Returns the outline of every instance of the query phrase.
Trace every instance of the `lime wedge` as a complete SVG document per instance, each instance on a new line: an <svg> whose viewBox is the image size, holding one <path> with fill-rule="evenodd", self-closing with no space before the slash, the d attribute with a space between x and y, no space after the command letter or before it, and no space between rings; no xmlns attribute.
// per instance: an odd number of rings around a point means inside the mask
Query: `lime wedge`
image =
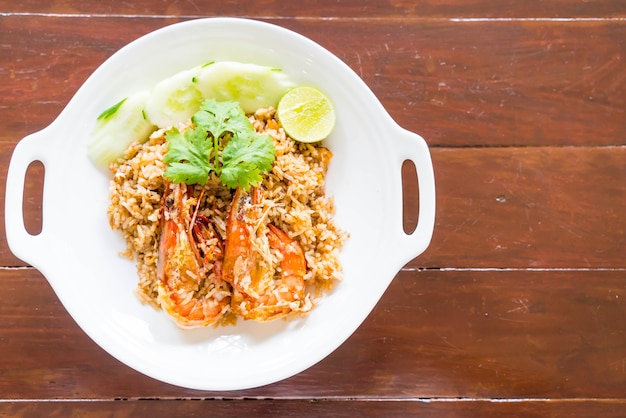
<svg viewBox="0 0 626 418"><path fill-rule="evenodd" d="M290 137L298 141L310 143L320 141L328 137L334 127L335 121L335 112L331 101L325 94L316 88L308 86L298 86L288 91L280 100L277 107L277 116L285 131Z"/></svg>

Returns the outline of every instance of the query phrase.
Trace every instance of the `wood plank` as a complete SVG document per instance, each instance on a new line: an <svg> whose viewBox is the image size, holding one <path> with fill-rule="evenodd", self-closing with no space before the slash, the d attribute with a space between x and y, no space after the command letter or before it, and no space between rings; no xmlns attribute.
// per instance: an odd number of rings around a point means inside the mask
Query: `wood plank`
<svg viewBox="0 0 626 418"><path fill-rule="evenodd" d="M278 416L290 418L330 416L339 418L368 417L380 417L435 416L443 418L450 417L544 417L548 416L561 417L565 416L592 417L622 417L626 403L620 400L585 400L572 402L555 400L532 400L521 402L492 401L484 400L416 400L399 402L395 401L321 400L207 400L196 399L192 400L121 400L115 401L107 400L71 402L59 401L49 402L41 401L0 403L0 414L15 417L36 417L63 418L71 416L107 417L114 416L120 418L141 416L158 418L162 417L167 418L174 416L205 416L209 410L211 416Z"/></svg>
<svg viewBox="0 0 626 418"><path fill-rule="evenodd" d="M437 189L437 219L432 243L424 254L408 265L412 267L463 267L608 268L625 267L626 225L626 147L587 148L571 147L542 147L534 148L438 149L432 149Z"/></svg>
<svg viewBox="0 0 626 418"><path fill-rule="evenodd" d="M185 2L164 2L158 3L148 0L127 1L110 4L99 2L86 2L78 0L59 0L44 2L33 0L6 3L0 6L1 13L83 14L112 16L120 14L152 16L156 15L200 17L209 16L282 17L326 18L331 17L369 18L392 17L396 18L427 17L470 17L495 18L499 17L536 18L555 17L559 18L624 16L623 3L618 0L598 0L591 2L571 2L560 0L555 0L536 2L520 2L512 0L493 1L483 0L470 3L458 0L439 1L431 0L418 2L403 0L384 2L375 0L357 1L347 1L321 0L314 2L283 2L268 0L258 1L255 8L242 10L241 4L234 2L216 2L208 0L200 0Z"/></svg>
<svg viewBox="0 0 626 418"><path fill-rule="evenodd" d="M123 365L99 348L76 326L43 278L33 269L0 269L0 353L0 398L5 400L52 399L153 399L208 398L249 399L396 399L403 400L453 398L473 399L620 400L626 392L626 287L623 271L403 271L394 280L374 311L352 337L326 359L298 375L279 383L245 391L213 392L187 390L152 380Z"/></svg>
<svg viewBox="0 0 626 418"><path fill-rule="evenodd" d="M437 215L433 240L425 253L408 264L409 268L625 268L626 224L626 147L525 147L521 148L432 148L437 191ZM36 231L41 221L41 176L35 170L27 182L27 203L24 209L27 226ZM9 252L4 233L4 223L0 223L0 265L11 266L25 265ZM6 170L13 145L0 142L0 183L6 182ZM407 201L415 200L416 194L414 183L407 180ZM407 205L406 224L414 223L413 212ZM0 196L0 215L4 217L4 196Z"/></svg>
<svg viewBox="0 0 626 418"><path fill-rule="evenodd" d="M528 20L516 21L377 20L361 24L352 20L286 19L268 19L273 23L295 30L323 45L342 59L367 83L399 124L423 135L432 146L626 145L626 126L623 122L626 109L626 43L626 25L623 20L559 21ZM2 118L0 141L14 142L52 122L90 73L118 48L144 34L180 19L126 17L95 19L87 17L50 17L12 15L0 17L0 72L6 81L0 87Z"/></svg>

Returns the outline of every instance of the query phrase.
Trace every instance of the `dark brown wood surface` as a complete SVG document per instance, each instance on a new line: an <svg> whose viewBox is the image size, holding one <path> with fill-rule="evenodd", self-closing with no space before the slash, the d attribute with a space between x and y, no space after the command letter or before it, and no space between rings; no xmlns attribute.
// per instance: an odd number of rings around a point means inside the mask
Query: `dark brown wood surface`
<svg viewBox="0 0 626 418"><path fill-rule="evenodd" d="M0 416L164 416L234 415L323 416L626 416L626 1L408 1L321 0L300 2L263 0L254 2L29 0L18 2L0 0L0 183L3 188L12 151L19 139L50 124L85 80L107 58L126 43L165 25L198 17L237 16L266 20L306 35L340 57L364 79L399 124L424 136L431 148L437 188L437 220L430 248L401 269L371 315L341 347L315 366L287 380L256 389L225 392L194 391L157 382L121 364L89 339L70 317L43 276L9 252L3 221L0 227ZM36 164L29 170L23 214L28 231L36 233L41 225L41 193L45 169ZM406 204L406 228L414 227L414 210ZM407 202L416 200L413 182L406 181ZM0 212L4 216L4 193L0 194Z"/></svg>

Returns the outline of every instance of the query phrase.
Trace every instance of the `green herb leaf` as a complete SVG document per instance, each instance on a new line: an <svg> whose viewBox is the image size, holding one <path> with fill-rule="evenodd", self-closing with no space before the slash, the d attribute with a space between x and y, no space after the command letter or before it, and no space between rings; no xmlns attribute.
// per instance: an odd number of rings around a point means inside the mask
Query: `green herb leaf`
<svg viewBox="0 0 626 418"><path fill-rule="evenodd" d="M177 128L173 128L166 133L166 138L168 141L168 150L164 157L164 161L168 166L163 175L174 183L199 184L204 185L208 180L208 175L213 168L210 162L211 150L211 142L207 137L207 132L201 127L186 130L181 133Z"/></svg>
<svg viewBox="0 0 626 418"><path fill-rule="evenodd" d="M232 188L241 187L246 190L252 185L258 184L262 179L262 174L270 170L275 159L275 151L272 138L265 135L258 135L238 103L234 102L218 102L212 99L204 100L199 110L191 117L194 128L180 132L174 127L165 134L169 142L164 161L168 166L164 174L171 182L191 184L206 184L210 172L215 170L224 185Z"/></svg>
<svg viewBox="0 0 626 418"><path fill-rule="evenodd" d="M253 127L243 111L237 102L219 102L212 99L204 101L199 110L192 116L192 122L197 126L201 126L210 133L215 138L220 138L226 133L230 133L234 136L240 133L254 133Z"/></svg>
<svg viewBox="0 0 626 418"><path fill-rule="evenodd" d="M257 185L262 179L261 175L265 172L271 170L275 157L273 141L268 135L255 135L238 135L233 137L227 144L222 152L223 164L221 175L222 182L227 186L233 188L239 186L246 190L251 186Z"/></svg>

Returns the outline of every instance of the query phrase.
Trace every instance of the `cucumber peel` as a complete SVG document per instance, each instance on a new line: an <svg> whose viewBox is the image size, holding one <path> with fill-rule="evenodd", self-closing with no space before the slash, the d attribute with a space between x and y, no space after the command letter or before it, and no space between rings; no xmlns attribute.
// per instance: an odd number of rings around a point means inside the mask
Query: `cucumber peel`
<svg viewBox="0 0 626 418"><path fill-rule="evenodd" d="M160 128L168 128L188 121L191 117L199 108L204 98L200 90L197 85L197 78L200 67L196 67L191 69L179 72L159 82L152 90L146 104L146 115L153 123Z"/></svg>
<svg viewBox="0 0 626 418"><path fill-rule="evenodd" d="M279 69L253 64L223 61L225 62L216 62L201 68L197 78L197 85L205 98L210 98L220 101L237 101L245 113L251 113L260 108L271 107L276 107L280 98L295 84Z"/></svg>
<svg viewBox="0 0 626 418"><path fill-rule="evenodd" d="M123 156L129 145L135 141L142 143L146 141L155 128L152 122L145 118L143 111L147 99L150 95L149 91L141 91L122 100L103 112L98 118L92 133L92 142L88 144L87 151L88 156L97 166L106 169L110 163Z"/></svg>

